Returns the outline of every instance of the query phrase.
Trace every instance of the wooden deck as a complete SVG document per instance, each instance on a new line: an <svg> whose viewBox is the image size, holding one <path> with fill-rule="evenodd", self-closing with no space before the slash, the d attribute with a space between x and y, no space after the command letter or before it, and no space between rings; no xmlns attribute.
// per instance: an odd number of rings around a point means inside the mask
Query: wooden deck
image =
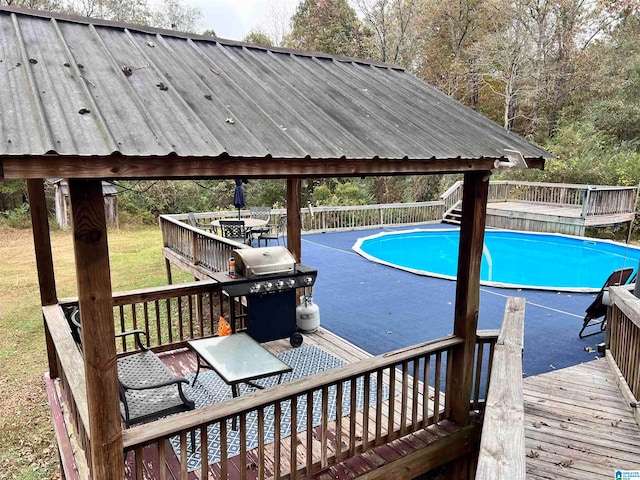
<svg viewBox="0 0 640 480"><path fill-rule="evenodd" d="M427 409L432 425L413 434L406 435L358 454L357 450L327 471L328 478L351 478L369 471L385 472L385 466L392 471L397 467L393 462L402 460L411 476L416 476L425 472L425 466L433 467L442 465L454 458L442 451L446 444L435 445L438 439L449 436L449 441L461 446L456 454L469 453L480 438L479 417L474 414L472 425L462 428L447 420L438 420L438 416L444 414L447 409L443 392L437 392L428 387L431 392ZM366 430L379 429L384 436L390 426L388 416L377 414L358 412L353 420L349 415L342 416L342 428L338 428L335 421L297 433L294 441L306 447L302 457L298 457L298 465L327 461L317 456L319 442L328 442L343 446L339 449L335 445L329 454L339 458L347 453L349 438L344 434L353 424L359 437L367 436ZM215 478L249 479L278 476L275 470L291 471L292 466L284 464L282 459L275 459L270 448L262 459L256 451L247 451L247 459L255 468L242 468L238 463L239 457L231 457L223 473L221 463L209 465L208 476ZM372 357L368 353L320 327L316 332L304 334L304 344L316 345L347 363L352 363ZM187 348L161 355L162 360L178 375L186 376L195 372L196 366L195 355ZM403 401L401 395L393 394L394 412L405 412L395 416L394 423L406 418L416 421L422 421L423 402L415 403L411 395ZM200 469L188 473L185 477L179 459L175 456L169 443L165 440L166 471L170 478L185 478L196 480L203 477ZM398 392L402 382L414 382L410 377L390 379L385 373L382 384L392 392ZM262 344L269 350L276 354L292 348L287 339ZM128 478L137 478L130 464L125 469ZM144 478L158 478L157 472L147 471ZM423 388L421 381L415 381L414 393ZM291 436L281 440L282 446L291 443ZM158 453L148 452L151 458L158 459ZM383 410L388 410L389 400L385 400ZM323 471L315 477L325 478ZM389 386L393 383L398 386L394 389Z"/></svg>
<svg viewBox="0 0 640 480"><path fill-rule="evenodd" d="M554 232L576 235L584 235L584 228L630 222L633 218L634 213L623 213L604 215L590 215L582 217L582 206L563 205L525 202L508 201L504 202L490 202L487 207L488 220L486 225L495 227L529 231Z"/></svg>
<svg viewBox="0 0 640 480"><path fill-rule="evenodd" d="M524 394L527 479L613 479L615 470L640 470L640 427L636 424L630 407L623 399L609 364L606 359L599 359L587 363L524 379Z"/></svg>

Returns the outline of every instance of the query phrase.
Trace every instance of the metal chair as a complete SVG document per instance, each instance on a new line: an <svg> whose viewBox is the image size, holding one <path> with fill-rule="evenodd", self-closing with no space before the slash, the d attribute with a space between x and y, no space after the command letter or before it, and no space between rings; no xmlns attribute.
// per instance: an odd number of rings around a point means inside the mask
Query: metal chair
<svg viewBox="0 0 640 480"><path fill-rule="evenodd" d="M585 316L582 327L579 333L580 338L588 337L604 331L606 324L606 318L607 306L603 302L604 292L611 286L625 285L633 273L633 268L625 268L614 271L608 278L592 303L587 307ZM585 330L593 327L599 327L590 333L584 334Z"/></svg>
<svg viewBox="0 0 640 480"><path fill-rule="evenodd" d="M245 227L245 222L242 220L219 220L220 226L223 237L244 244L251 245L251 231Z"/></svg>
<svg viewBox="0 0 640 480"><path fill-rule="evenodd" d="M253 237L257 239L261 233L266 233L269 229L267 225L270 221L271 215L271 208L266 206L256 206L254 207L250 207L250 217L256 219L263 220L267 223L264 226L254 227L251 228L251 233Z"/></svg>
<svg viewBox="0 0 640 480"><path fill-rule="evenodd" d="M198 228L211 232L212 230L212 225L204 222L199 221L195 216L195 214L191 212L187 213L188 219L188 223L192 226L196 228Z"/></svg>
<svg viewBox="0 0 640 480"><path fill-rule="evenodd" d="M182 384L189 384L185 378L174 375L156 354L146 346L146 334L143 330L133 330L114 335L118 338L134 335L139 352L117 358L121 414L126 427L169 415L195 409L195 403L183 392ZM80 313L78 307L72 307L67 312L73 335L82 353ZM196 438L192 436L192 446Z"/></svg>
<svg viewBox="0 0 640 480"><path fill-rule="evenodd" d="M284 239L283 240L283 244L285 243L284 240L286 235L287 223L287 219L286 215L282 215L278 220L277 224L268 225L269 229L265 232L260 234L258 237L258 246L260 248L261 240L265 240L265 246L268 246L268 240L276 240L278 245L280 245L280 238Z"/></svg>
<svg viewBox="0 0 640 480"><path fill-rule="evenodd" d="M264 220L268 222L270 219L271 212L271 208L266 206L256 206L254 207L250 207L250 216L257 219Z"/></svg>

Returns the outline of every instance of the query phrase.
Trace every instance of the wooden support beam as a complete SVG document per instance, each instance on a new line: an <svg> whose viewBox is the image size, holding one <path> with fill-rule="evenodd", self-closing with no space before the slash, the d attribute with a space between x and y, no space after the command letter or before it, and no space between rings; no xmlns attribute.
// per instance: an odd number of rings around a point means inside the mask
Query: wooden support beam
<svg viewBox="0 0 640 480"><path fill-rule="evenodd" d="M287 212L287 246L298 262L301 262L301 231L302 227L300 214L301 202L302 182L300 178L291 178L287 180L286 202Z"/></svg>
<svg viewBox="0 0 640 480"><path fill-rule="evenodd" d="M474 357L478 319L479 305L480 271L483 247L488 191L488 183L489 172L473 172L465 174L464 179L457 279L456 297L454 319L454 335L464 339L464 343L454 348L452 356L452 377L449 381L450 389L447 393L451 407L452 419L463 426L469 422L470 403L473 378Z"/></svg>
<svg viewBox="0 0 640 480"><path fill-rule="evenodd" d="M339 176L346 177L448 173L457 173L475 171L486 171L493 168L495 158L467 159L454 158L448 159L406 159L395 161L377 158L357 159L337 158L333 159L253 157L181 157L176 161L167 161L167 157L155 157L97 156L91 157L81 156L45 155L28 157L18 156L3 156L0 172L7 179L80 176L84 178L120 178L124 179L149 178L179 179L190 178L248 178L314 178ZM527 159L528 167L541 169L545 166L543 158Z"/></svg>
<svg viewBox="0 0 640 480"><path fill-rule="evenodd" d="M42 306L57 304L57 296L49 226L44 187L44 181L40 179L27 180L27 186L34 243L41 302ZM58 377L58 370L54 346L45 321L44 326L46 347L48 360L49 376L53 379Z"/></svg>
<svg viewBox="0 0 640 480"><path fill-rule="evenodd" d="M57 303L57 296L53 262L50 237L50 233L44 188L44 181L40 179L27 180L27 186L34 242L37 269L40 288L40 292L41 302L43 306L52 305Z"/></svg>
<svg viewBox="0 0 640 480"><path fill-rule="evenodd" d="M72 210L74 246L79 304L82 324L82 340L90 430L92 477L97 479L112 480L124 478L124 466L117 371L112 292L107 237L107 231L101 181L70 179L68 183Z"/></svg>

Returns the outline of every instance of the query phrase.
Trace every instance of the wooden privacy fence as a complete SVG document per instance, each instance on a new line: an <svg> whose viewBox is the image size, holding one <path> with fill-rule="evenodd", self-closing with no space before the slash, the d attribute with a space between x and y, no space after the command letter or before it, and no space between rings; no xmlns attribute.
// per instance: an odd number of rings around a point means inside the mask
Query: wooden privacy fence
<svg viewBox="0 0 640 480"><path fill-rule="evenodd" d="M640 380L640 299L624 287L610 287L609 292L612 305L608 308L606 320L606 355L613 367L623 394L628 402L633 405L636 421L640 424Z"/></svg>

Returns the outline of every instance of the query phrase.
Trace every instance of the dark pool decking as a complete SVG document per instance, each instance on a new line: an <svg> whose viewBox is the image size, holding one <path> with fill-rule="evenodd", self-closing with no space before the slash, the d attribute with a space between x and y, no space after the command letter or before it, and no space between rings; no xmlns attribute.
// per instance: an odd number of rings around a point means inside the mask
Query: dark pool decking
<svg viewBox="0 0 640 480"><path fill-rule="evenodd" d="M319 274L314 292L314 300L320 307L321 324L334 333L374 355L435 338L439 338L452 332L455 300L455 282L417 275L368 261L350 249L357 238L384 231L379 229L336 233L303 235L302 240L302 262L318 269ZM523 296L527 301L525 316L525 345L523 370L526 376L535 375L592 360L597 356L596 345L604 341L604 333L580 340L578 336L586 308L592 301L596 294L552 292L481 287L479 329L500 328L507 296ZM423 226L419 228L443 228L440 224Z"/></svg>

